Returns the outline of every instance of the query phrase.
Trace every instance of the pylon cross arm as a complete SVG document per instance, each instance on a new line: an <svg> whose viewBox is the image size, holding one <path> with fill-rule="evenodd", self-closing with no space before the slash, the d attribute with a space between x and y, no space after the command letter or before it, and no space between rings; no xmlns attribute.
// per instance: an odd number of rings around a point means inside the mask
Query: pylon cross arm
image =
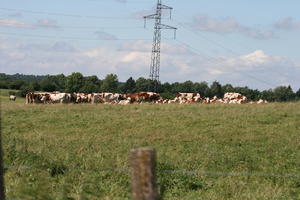
<svg viewBox="0 0 300 200"><path fill-rule="evenodd" d="M144 19L154 19L158 17L157 14L150 14L152 15L144 16Z"/></svg>
<svg viewBox="0 0 300 200"><path fill-rule="evenodd" d="M176 29L178 28L174 27L168 25L160 24L159 27L161 29L171 29L178 30Z"/></svg>
<svg viewBox="0 0 300 200"><path fill-rule="evenodd" d="M172 10L174 8L161 4L159 6L160 9L168 9Z"/></svg>

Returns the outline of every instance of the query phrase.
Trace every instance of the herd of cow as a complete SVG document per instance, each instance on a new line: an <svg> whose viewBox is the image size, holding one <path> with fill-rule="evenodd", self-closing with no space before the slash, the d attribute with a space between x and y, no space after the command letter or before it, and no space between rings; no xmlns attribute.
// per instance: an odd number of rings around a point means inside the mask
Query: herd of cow
<svg viewBox="0 0 300 200"><path fill-rule="evenodd" d="M233 104L258 103L256 104L269 103L265 100L253 101L248 101L246 96L244 96L238 93L225 93L223 98L217 98L216 96L212 98L201 98L201 95L198 93L178 93L175 98L171 100L167 99L163 99L160 94L152 92L139 92L131 94L107 93L62 93L58 92L46 93L37 93L31 92L26 95L26 104L35 104L39 103L43 104L62 103L73 103L78 104L83 103L100 104L98 103L107 104L120 104L125 105L134 103L138 103L138 104L146 102L158 104L168 104L172 103L187 104L197 103L208 104Z"/></svg>

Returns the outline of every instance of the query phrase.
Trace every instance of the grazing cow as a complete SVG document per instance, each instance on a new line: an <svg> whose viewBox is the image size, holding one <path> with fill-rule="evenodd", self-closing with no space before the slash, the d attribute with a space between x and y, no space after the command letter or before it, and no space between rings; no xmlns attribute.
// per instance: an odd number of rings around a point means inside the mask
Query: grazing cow
<svg viewBox="0 0 300 200"><path fill-rule="evenodd" d="M49 94L50 103L66 103L70 102L71 99L69 94L65 93L53 93Z"/></svg>
<svg viewBox="0 0 300 200"><path fill-rule="evenodd" d="M218 96L214 96L211 100L210 98L210 102L208 103L213 104L217 103L218 98L216 97Z"/></svg>
<svg viewBox="0 0 300 200"><path fill-rule="evenodd" d="M9 98L10 101L15 101L16 100L16 96L14 95L10 95Z"/></svg>
<svg viewBox="0 0 300 200"><path fill-rule="evenodd" d="M120 100L118 104L123 105L127 105L131 103L131 99L129 98L126 100Z"/></svg>
<svg viewBox="0 0 300 200"><path fill-rule="evenodd" d="M100 93L91 93L93 94L89 94L90 102L91 103L93 104L98 103L103 103L102 94Z"/></svg>
<svg viewBox="0 0 300 200"><path fill-rule="evenodd" d="M82 93L76 93L76 98L75 102L78 103L88 103L89 102L89 98L88 94Z"/></svg>
<svg viewBox="0 0 300 200"><path fill-rule="evenodd" d="M118 101L122 99L122 95L117 93L101 93L101 99L102 99L104 103L110 103L115 101L119 102Z"/></svg>
<svg viewBox="0 0 300 200"><path fill-rule="evenodd" d="M202 101L202 104L209 104L210 103L210 99L211 98L207 97L203 99L205 100Z"/></svg>
<svg viewBox="0 0 300 200"><path fill-rule="evenodd" d="M181 98L183 98L192 99L196 97L199 98L201 97L199 93L177 93L176 97Z"/></svg>
<svg viewBox="0 0 300 200"><path fill-rule="evenodd" d="M224 96L223 100L225 104L226 103L227 105L227 103L232 104L242 104L247 103L247 97L240 94L241 93L236 93L230 92L229 93L225 93Z"/></svg>
<svg viewBox="0 0 300 200"><path fill-rule="evenodd" d="M33 94L34 93L30 92L26 94L25 100L25 104L29 104L33 103Z"/></svg>
<svg viewBox="0 0 300 200"><path fill-rule="evenodd" d="M257 103L258 104L267 104L268 102L269 101L265 100L260 99Z"/></svg>
<svg viewBox="0 0 300 200"><path fill-rule="evenodd" d="M26 94L26 102L24 103L28 104L39 103L44 103L48 100L47 95L48 97L48 93L38 93L28 92L30 93Z"/></svg>
<svg viewBox="0 0 300 200"><path fill-rule="evenodd" d="M136 92L138 93L130 94L126 94L122 97L126 98L130 98L132 104L134 102L140 103L145 102L155 102L161 100L161 98L160 94L152 92Z"/></svg>
<svg viewBox="0 0 300 200"><path fill-rule="evenodd" d="M41 102L39 103L45 103L43 104L47 103L51 103L51 94L49 93L42 93L44 94L40 94L39 93L38 98Z"/></svg>

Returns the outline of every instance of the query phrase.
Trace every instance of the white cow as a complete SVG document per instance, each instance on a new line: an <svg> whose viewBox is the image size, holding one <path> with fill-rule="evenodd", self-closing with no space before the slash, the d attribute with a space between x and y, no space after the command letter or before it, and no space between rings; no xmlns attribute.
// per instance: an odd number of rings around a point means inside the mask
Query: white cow
<svg viewBox="0 0 300 200"><path fill-rule="evenodd" d="M15 101L16 100L16 96L14 95L10 95L9 98L10 101Z"/></svg>
<svg viewBox="0 0 300 200"><path fill-rule="evenodd" d="M54 92L56 93L51 93L50 96L50 102L53 103L67 103L69 101L69 97L67 93L60 93Z"/></svg>

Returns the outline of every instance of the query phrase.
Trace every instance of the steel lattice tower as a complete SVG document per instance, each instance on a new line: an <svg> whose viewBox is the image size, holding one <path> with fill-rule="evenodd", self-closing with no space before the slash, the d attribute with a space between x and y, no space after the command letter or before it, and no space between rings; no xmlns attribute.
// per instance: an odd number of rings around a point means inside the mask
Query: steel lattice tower
<svg viewBox="0 0 300 200"><path fill-rule="evenodd" d="M162 4L161 0L158 0L156 9L156 13L151 15L145 16L144 15L145 24L146 26L146 19L155 19L154 32L152 50L151 61L149 78L151 79L153 84L155 85L150 88L149 86L149 90L154 90L156 93L157 89L157 85L159 81L160 60L161 44L161 29L173 29L174 31L174 39L176 36L176 32L177 28L167 25L162 24L162 11L163 9L170 10L170 19L171 17L171 12L173 8Z"/></svg>

